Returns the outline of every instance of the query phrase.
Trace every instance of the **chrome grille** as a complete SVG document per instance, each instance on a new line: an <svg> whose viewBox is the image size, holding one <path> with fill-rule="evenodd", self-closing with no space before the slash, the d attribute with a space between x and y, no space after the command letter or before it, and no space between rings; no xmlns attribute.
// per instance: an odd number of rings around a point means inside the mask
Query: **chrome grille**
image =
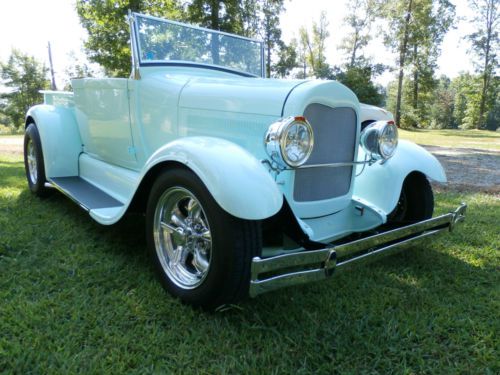
<svg viewBox="0 0 500 375"><path fill-rule="evenodd" d="M313 103L308 106L303 113L313 128L315 142L313 152L305 165L316 164L350 162L354 160L356 133L356 124L357 120L355 111L351 108L343 107L332 108L321 104ZM342 167L324 167L297 169L295 173L294 190L294 200L298 202L313 201L329 199L344 195L349 192L353 169L352 165Z"/></svg>

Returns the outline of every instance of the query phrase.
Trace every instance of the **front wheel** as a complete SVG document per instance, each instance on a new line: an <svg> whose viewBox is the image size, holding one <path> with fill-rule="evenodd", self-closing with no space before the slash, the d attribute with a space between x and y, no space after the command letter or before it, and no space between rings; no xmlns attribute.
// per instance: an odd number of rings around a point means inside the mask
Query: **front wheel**
<svg viewBox="0 0 500 375"><path fill-rule="evenodd" d="M146 226L149 249L163 286L168 292L189 304L211 309L221 305L238 301L248 294L251 261L253 257L259 255L261 250L260 222L238 219L225 212L215 201L199 178L189 170L179 168L166 171L159 176L153 186L148 200L146 216Z"/></svg>

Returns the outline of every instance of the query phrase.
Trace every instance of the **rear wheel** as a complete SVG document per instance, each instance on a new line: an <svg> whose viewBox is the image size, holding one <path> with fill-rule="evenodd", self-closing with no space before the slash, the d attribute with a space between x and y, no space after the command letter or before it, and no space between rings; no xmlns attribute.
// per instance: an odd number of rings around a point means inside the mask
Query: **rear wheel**
<svg viewBox="0 0 500 375"><path fill-rule="evenodd" d="M31 192L40 197L47 196L51 190L45 187L46 179L44 165L44 161L40 138L37 127L33 122L26 128L24 140L24 156L25 170L29 188Z"/></svg>
<svg viewBox="0 0 500 375"><path fill-rule="evenodd" d="M260 222L237 219L224 211L216 202L198 177L189 170L179 168L167 171L160 175L153 185L148 202L146 216L146 226L149 249L163 286L168 292L189 304L211 309L224 304L235 302L247 296L249 287L251 259L260 254L261 245Z"/></svg>
<svg viewBox="0 0 500 375"><path fill-rule="evenodd" d="M403 184L401 194L396 207L388 216L388 222L395 224L399 223L404 224L409 224L431 218L434 210L434 198L432 188L427 178L421 173L414 172L407 176Z"/></svg>

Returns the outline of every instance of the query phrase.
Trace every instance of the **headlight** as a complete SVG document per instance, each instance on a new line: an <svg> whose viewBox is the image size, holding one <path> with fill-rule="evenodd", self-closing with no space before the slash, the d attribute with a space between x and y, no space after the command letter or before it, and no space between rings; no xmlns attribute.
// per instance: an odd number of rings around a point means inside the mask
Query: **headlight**
<svg viewBox="0 0 500 375"><path fill-rule="evenodd" d="M397 128L392 121L377 121L367 126L361 133L361 144L368 154L375 159L387 159L394 155L398 142L398 133Z"/></svg>
<svg viewBox="0 0 500 375"><path fill-rule="evenodd" d="M303 165L308 159L312 151L314 142L313 131L311 126L303 116L297 117L289 117L270 125L265 137L265 144L267 152L272 159L283 167L289 166L294 168Z"/></svg>

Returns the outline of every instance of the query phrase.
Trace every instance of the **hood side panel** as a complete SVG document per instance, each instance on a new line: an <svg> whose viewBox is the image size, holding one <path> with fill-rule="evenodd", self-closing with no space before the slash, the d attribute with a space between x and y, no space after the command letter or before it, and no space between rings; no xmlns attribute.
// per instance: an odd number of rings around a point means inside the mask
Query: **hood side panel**
<svg viewBox="0 0 500 375"><path fill-rule="evenodd" d="M227 79L223 78L214 79L206 78L197 78L190 81L184 88L181 94L179 104L180 108L192 108L216 111L255 114L281 117L283 105L290 91L296 86L304 81L296 81L250 78Z"/></svg>

